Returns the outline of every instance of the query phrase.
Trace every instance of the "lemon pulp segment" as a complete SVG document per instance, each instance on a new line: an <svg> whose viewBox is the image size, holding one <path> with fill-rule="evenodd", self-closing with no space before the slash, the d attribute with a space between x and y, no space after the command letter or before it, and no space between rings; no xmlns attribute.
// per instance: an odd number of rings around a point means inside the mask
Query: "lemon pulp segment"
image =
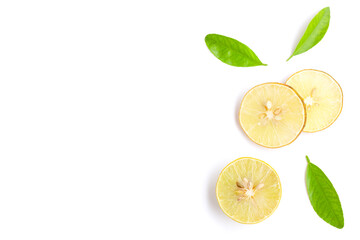
<svg viewBox="0 0 360 240"><path fill-rule="evenodd" d="M248 91L244 97L241 104L239 114L240 125L251 140L260 145L267 147L273 148L285 146L295 140L302 131L304 127L306 118L305 107L299 95L290 87L286 85L278 83L266 83L257 86Z"/></svg>
<svg viewBox="0 0 360 240"><path fill-rule="evenodd" d="M328 74L324 72L316 70L307 69L298 72L293 75L285 83L294 88L303 99L306 107L307 119L304 130L306 132L314 132L322 130L331 125L338 117L341 112L343 103L343 96L341 88L337 82Z"/></svg>
<svg viewBox="0 0 360 240"><path fill-rule="evenodd" d="M262 161L254 158L244 157L234 161L224 168L218 179L216 187L216 195L219 204L224 213L232 219L238 222L252 224L260 222L264 220L274 212L278 206L281 198L281 185L280 180L276 172L269 165Z"/></svg>

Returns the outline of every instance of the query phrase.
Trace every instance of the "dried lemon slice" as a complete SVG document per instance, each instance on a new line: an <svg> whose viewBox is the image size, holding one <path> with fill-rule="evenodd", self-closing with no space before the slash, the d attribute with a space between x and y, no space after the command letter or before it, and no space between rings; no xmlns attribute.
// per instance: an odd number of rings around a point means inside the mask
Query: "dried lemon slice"
<svg viewBox="0 0 360 240"><path fill-rule="evenodd" d="M299 95L290 87L284 84L276 83L267 83L256 86L247 92L243 99L240 107L239 116L240 124L243 129L249 138L258 144L266 147L273 148L281 147L289 144L295 140L302 131L304 127L306 118L305 107Z"/></svg>
<svg viewBox="0 0 360 240"><path fill-rule="evenodd" d="M306 132L314 132L322 130L330 126L337 119L341 112L343 104L343 95L340 85L328 74L319 70L306 69L293 74L285 83L294 88L303 99L306 106L307 120L304 130Z"/></svg>
<svg viewBox="0 0 360 240"><path fill-rule="evenodd" d="M216 194L218 202L223 212L232 219L241 223L252 224L261 222L271 215L277 208L281 198L282 190L279 177L273 168L263 161L254 158L244 157L236 160L227 165L222 171L218 179L216 187Z"/></svg>

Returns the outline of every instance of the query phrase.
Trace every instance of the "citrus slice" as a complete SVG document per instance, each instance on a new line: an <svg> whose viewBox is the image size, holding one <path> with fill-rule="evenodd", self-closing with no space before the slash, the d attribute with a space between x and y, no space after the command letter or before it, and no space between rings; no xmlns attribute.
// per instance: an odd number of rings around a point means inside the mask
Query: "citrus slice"
<svg viewBox="0 0 360 240"><path fill-rule="evenodd" d="M240 107L239 116L240 124L246 134L251 140L260 145L271 148L281 147L289 144L295 140L302 131L304 127L306 118L305 107L299 95L290 87L284 84L276 83L267 83L256 86L247 92L243 99Z"/></svg>
<svg viewBox="0 0 360 240"><path fill-rule="evenodd" d="M281 198L282 190L279 177L273 168L263 161L254 158L244 157L236 160L227 165L222 171L218 179L216 187L216 194L218 202L223 212L232 219L238 222L248 224L252 224L261 222L271 215L277 208Z"/></svg>
<svg viewBox="0 0 360 240"><path fill-rule="evenodd" d="M304 130L306 132L314 132L322 130L330 126L337 119L341 112L343 104L343 95L340 85L328 74L319 70L306 69L293 74L285 83L294 88L303 99L306 106L307 120Z"/></svg>

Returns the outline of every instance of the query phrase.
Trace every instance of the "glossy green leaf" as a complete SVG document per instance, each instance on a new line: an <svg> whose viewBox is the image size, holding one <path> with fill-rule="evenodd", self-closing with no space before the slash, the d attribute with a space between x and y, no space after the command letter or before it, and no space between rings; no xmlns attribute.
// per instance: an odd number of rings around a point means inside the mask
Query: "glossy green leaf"
<svg viewBox="0 0 360 240"><path fill-rule="evenodd" d="M287 60L287 61L291 59L293 56L298 55L307 51L313 47L320 42L325 35L328 29L330 21L330 9L331 8L327 7L323 9L311 20L304 34L300 40L295 50L291 56Z"/></svg>
<svg viewBox="0 0 360 240"><path fill-rule="evenodd" d="M306 171L306 184L309 197L311 203L314 209L318 216L331 225L340 229L344 227L344 220L343 213L340 201L337 193L331 182L320 168L310 162L310 161L307 155L306 157L308 164Z"/></svg>
<svg viewBox="0 0 360 240"><path fill-rule="evenodd" d="M224 36L216 34L208 34L205 38L205 42L208 48L217 58L223 62L232 66L240 67L265 66L267 64L263 64L257 56L249 47L242 43L234 39Z"/></svg>

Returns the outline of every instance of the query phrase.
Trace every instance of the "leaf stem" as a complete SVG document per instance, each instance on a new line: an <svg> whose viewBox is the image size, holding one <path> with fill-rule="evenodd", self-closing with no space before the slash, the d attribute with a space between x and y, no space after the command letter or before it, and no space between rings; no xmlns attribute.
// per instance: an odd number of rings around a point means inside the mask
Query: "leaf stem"
<svg viewBox="0 0 360 240"><path fill-rule="evenodd" d="M310 164L310 160L308 156L306 154L306 159L308 163L309 164Z"/></svg>
<svg viewBox="0 0 360 240"><path fill-rule="evenodd" d="M292 54L286 61L289 61L293 56Z"/></svg>

